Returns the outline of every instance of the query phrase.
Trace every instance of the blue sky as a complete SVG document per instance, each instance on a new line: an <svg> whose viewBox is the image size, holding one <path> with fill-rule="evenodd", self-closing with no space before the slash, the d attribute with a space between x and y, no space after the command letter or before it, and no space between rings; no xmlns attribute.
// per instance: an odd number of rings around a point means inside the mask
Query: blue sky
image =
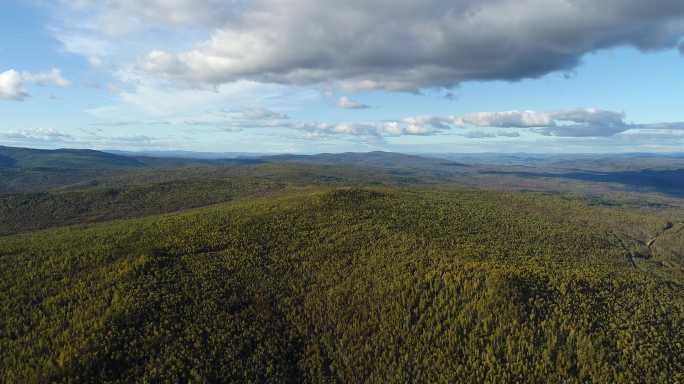
<svg viewBox="0 0 684 384"><path fill-rule="evenodd" d="M0 23L0 145L48 148L67 147L139 150L185 150L231 152L325 152L384 150L409 152L672 152L684 149L684 58L681 45L684 35L684 7L677 1L654 1L646 18L637 1L596 3L579 0L572 7L560 0L548 0L542 8L538 0L462 1L460 9L445 1L352 1L341 7L338 2L301 0L289 8L274 0L159 0L155 2L70 0L20 1L4 2Z"/></svg>

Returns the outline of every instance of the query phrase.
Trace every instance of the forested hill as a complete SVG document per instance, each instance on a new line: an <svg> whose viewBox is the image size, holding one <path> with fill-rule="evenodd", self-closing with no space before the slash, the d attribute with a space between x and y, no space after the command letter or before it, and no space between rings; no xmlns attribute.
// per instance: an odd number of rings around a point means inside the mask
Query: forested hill
<svg viewBox="0 0 684 384"><path fill-rule="evenodd" d="M0 146L0 167L23 168L53 168L76 169L99 169L141 167L144 164L130 157L116 155L104 152L92 150L69 149L47 150L7 147Z"/></svg>
<svg viewBox="0 0 684 384"><path fill-rule="evenodd" d="M684 378L684 290L676 269L663 268L658 259L633 261L636 239L653 235L669 225L664 218L589 206L581 201L537 194L489 192L407 190L380 188L324 188L319 190L291 191L277 198L258 198L169 215L0 237L0 362L3 382L444 382L536 382L579 383L681 382Z"/></svg>
<svg viewBox="0 0 684 384"><path fill-rule="evenodd" d="M0 383L232 383L236 382L371 383L439 382L448 383L684 383L684 208L683 200L651 192L628 191L617 182L562 181L554 175L481 172L477 165L387 153L265 157L260 159L188 159L128 157L92 151L40 151L3 148L0 152Z"/></svg>

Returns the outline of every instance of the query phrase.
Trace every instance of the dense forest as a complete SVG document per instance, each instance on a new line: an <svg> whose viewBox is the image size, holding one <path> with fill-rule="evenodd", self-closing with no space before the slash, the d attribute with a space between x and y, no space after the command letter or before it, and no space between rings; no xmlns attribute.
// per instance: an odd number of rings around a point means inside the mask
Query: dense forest
<svg viewBox="0 0 684 384"><path fill-rule="evenodd" d="M684 212L674 207L660 208L600 204L580 196L542 192L493 191L427 181L411 183L403 176L348 168L287 163L203 168L135 169L40 192L5 193L0 199L0 381L9 383L138 382L536 382L579 383L684 382Z"/></svg>

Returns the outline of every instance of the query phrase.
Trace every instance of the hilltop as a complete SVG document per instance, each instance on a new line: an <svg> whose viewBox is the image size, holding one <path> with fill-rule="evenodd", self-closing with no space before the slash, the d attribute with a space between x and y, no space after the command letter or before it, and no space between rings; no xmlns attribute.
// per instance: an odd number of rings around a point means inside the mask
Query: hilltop
<svg viewBox="0 0 684 384"><path fill-rule="evenodd" d="M266 157L255 159L159 159L73 151L28 152L4 149L13 166L1 170L0 207L0 381L7 382L422 382L663 382L684 380L684 241L684 206L679 199L661 194L616 188L608 194L596 180L563 184L551 176L509 174L513 169L380 152ZM53 164L80 168L21 168L46 161L52 156L70 158Z"/></svg>
<svg viewBox="0 0 684 384"><path fill-rule="evenodd" d="M280 198L256 199L176 214L81 227L72 227L0 238L2 325L1 345L4 381L99 382L164 381L352 382L453 381L607 382L662 381L681 379L683 303L681 282L659 270L652 273L633 268L623 247L609 233L656 232L663 224L662 219L623 214L624 229L612 228L614 212L552 197L507 193L439 192L346 188L285 194Z"/></svg>

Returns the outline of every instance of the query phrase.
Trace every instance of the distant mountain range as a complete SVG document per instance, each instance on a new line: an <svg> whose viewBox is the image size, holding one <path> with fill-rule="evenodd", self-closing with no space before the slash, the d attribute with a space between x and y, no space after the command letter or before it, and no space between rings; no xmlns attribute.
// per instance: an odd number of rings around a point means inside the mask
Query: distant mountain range
<svg viewBox="0 0 684 384"><path fill-rule="evenodd" d="M144 157L167 158L185 159L208 160L236 159L241 158L254 158L274 155L273 154L245 152L200 152L176 150L162 151L130 151L108 150L105 152L118 155L132 157Z"/></svg>
<svg viewBox="0 0 684 384"><path fill-rule="evenodd" d="M447 166L466 166L463 164L443 159L387 152L350 153L306 155L294 155L290 154L274 155L250 153L215 153L175 151L153 152L102 151L74 149L65 149L49 150L7 147L0 147L0 167L11 168L95 169L109 169L142 167L196 165L228 165L270 163L298 163L324 165L347 165L383 168L429 168Z"/></svg>
<svg viewBox="0 0 684 384"><path fill-rule="evenodd" d="M66 149L48 150L6 147L0 146L0 166L10 168L56 168L79 169L101 169L120 168L143 167L143 163L131 157L122 156L100 151L83 149Z"/></svg>
<svg viewBox="0 0 684 384"><path fill-rule="evenodd" d="M647 153L612 154L529 154L525 153L503 154L491 153L469 154L405 154L379 151L369 152L325 153L309 155L289 154L274 154L243 152L144 151L140 152L111 150L103 151L84 149L66 149L48 150L0 146L0 167L27 168L57 168L80 169L124 168L151 166L171 166L201 164L235 164L271 162L291 162L328 165L349 165L388 168L407 167L412 168L465 166L474 164L485 165L502 165L513 166L517 165L555 167L566 169L587 169L613 167L623 168L627 165L631 168L648 167L665 164L669 166L672 162L684 161L684 153L665 153L661 154Z"/></svg>

